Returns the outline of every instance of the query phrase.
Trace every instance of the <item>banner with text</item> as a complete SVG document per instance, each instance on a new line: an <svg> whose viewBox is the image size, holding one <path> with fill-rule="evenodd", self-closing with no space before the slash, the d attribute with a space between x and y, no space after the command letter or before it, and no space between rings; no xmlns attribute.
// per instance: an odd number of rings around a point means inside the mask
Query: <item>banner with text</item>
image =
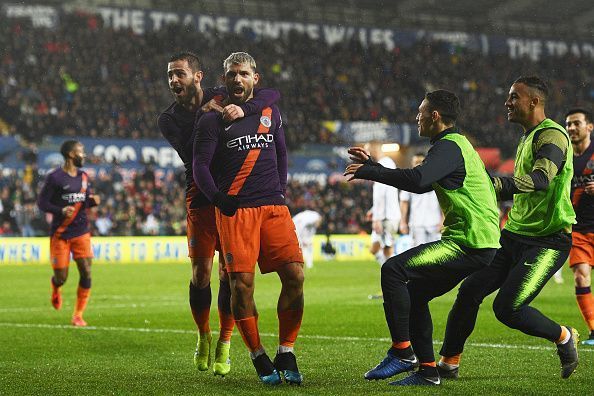
<svg viewBox="0 0 594 396"><path fill-rule="evenodd" d="M191 13L187 12L115 7L98 7L94 8L81 6L76 9L97 14L102 20L104 26L116 30L129 29L138 34L160 30L171 24L177 24L192 28L203 35L232 33L254 38L261 38L274 40L286 36L292 32L299 32L314 40L320 40L330 45L358 40L364 45L381 45L390 51L396 47L408 47L419 41L438 42L449 45L451 49L466 48L488 54L505 54L511 58L528 57L536 61L546 57L562 58L570 54L574 56L594 59L594 42L581 40L537 39L516 38L452 31L438 31L372 28L353 25L336 25L270 20L254 18L242 18ZM59 25L61 16L65 11L61 6L27 5L20 3L2 5L2 13L9 18L30 18L34 26L53 28Z"/></svg>
<svg viewBox="0 0 594 396"><path fill-rule="evenodd" d="M92 237L93 264L140 264L189 262L186 236L172 236L170 237ZM40 264L49 265L49 237L22 238L17 237L13 238L0 238L0 265L19 265ZM329 260L345 261L374 260L373 254L369 253L370 237L366 235L334 235L330 236L330 242L335 251L333 255L324 254L323 246L327 241L326 236L316 235L314 239L314 261L318 263ZM218 255L214 255L216 260Z"/></svg>

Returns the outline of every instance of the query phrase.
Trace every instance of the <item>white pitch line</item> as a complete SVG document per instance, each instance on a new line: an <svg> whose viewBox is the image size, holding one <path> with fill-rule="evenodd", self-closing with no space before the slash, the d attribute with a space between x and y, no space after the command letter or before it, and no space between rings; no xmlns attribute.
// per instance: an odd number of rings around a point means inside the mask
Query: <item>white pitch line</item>
<svg viewBox="0 0 594 396"><path fill-rule="evenodd" d="M20 323L0 322L0 327L25 328L56 329L61 329L81 331L117 331L128 332L151 333L193 334L197 334L195 330L172 329L152 328L126 327L104 326L97 326L75 327L71 325L38 324L32 323ZM338 341L382 342L390 342L390 339L386 338L361 337L353 336L333 336L319 335L299 334L299 338L305 339ZM545 351L554 351L553 347L506 344L476 343L466 343L467 346L483 348L502 349L528 350ZM277 334L269 333L260 333L260 336L267 337L277 337ZM594 349L580 348L580 352L594 352ZM441 344L440 340L434 340L434 344ZM213 333L218 334L214 330Z"/></svg>
<svg viewBox="0 0 594 396"><path fill-rule="evenodd" d="M152 303L148 302L131 303L125 304L121 303L106 305L97 304L97 305L93 304L93 309L108 309L133 308L158 307L177 306L182 306L184 302L177 301L161 302ZM0 313L9 313L32 312L36 312L49 311L52 309L48 306L49 307L4 307L0 308Z"/></svg>

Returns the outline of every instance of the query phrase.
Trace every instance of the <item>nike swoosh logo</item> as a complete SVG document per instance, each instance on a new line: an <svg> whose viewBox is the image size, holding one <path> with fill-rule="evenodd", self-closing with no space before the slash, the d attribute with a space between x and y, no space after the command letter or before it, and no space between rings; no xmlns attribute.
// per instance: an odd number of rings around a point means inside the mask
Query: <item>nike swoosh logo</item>
<svg viewBox="0 0 594 396"><path fill-rule="evenodd" d="M231 125L230 125L226 127L225 126L224 130L227 131L233 126Z"/></svg>
<svg viewBox="0 0 594 396"><path fill-rule="evenodd" d="M524 262L524 265L527 266L531 267L532 266L537 263L533 262Z"/></svg>

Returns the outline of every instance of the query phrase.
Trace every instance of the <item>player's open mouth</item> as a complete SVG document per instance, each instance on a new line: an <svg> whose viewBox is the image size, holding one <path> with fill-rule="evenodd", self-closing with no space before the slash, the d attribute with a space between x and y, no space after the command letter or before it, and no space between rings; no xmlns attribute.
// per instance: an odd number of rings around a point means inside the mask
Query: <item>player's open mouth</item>
<svg viewBox="0 0 594 396"><path fill-rule="evenodd" d="M179 95L182 93L183 93L184 89L182 86L175 86L171 88L171 90L174 94Z"/></svg>
<svg viewBox="0 0 594 396"><path fill-rule="evenodd" d="M240 86L237 86L233 88L233 94L236 96L242 96L244 92L244 88Z"/></svg>

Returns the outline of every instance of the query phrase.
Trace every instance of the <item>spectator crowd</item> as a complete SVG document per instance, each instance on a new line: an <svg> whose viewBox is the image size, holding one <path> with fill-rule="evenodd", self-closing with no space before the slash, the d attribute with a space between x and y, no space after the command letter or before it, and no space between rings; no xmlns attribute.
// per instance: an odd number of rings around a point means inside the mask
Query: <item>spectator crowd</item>
<svg viewBox="0 0 594 396"><path fill-rule="evenodd" d="M0 127L0 133L19 134L30 140L37 140L44 135L140 138L160 138L155 119L172 99L167 89L166 64L172 54L182 50L193 50L201 56L205 73L204 86L218 84L223 59L231 52L239 49L249 51L257 60L264 85L278 88L282 92L281 107L286 125L289 148L294 149L305 143L339 143L339 137L322 126L323 120L414 122L420 98L429 90L445 88L459 93L464 107L460 125L480 146L499 147L507 158L512 156L519 132L507 123L504 102L511 81L521 74L538 73L550 81L552 94L547 106L550 116L560 121L566 109L577 104L591 108L594 101L592 61L572 57L544 59L538 62L522 59L512 60L505 56L486 55L469 49L455 49L436 42L420 42L409 48L362 47L357 41L328 45L295 32L284 39L256 41L242 36L200 34L186 27L175 25L142 35L104 28L100 17L91 14L73 13L64 15L56 29L33 27L28 20L0 18Z"/></svg>
<svg viewBox="0 0 594 396"><path fill-rule="evenodd" d="M102 202L100 206L88 210L93 235L107 236L178 235L186 235L185 178L183 170L158 175L150 166L138 171L129 172L115 166L108 172L100 172L91 179L91 187L95 193L101 196ZM326 184L315 182L301 183L291 179L287 191L287 203L292 214L308 209L317 210L324 218L318 233L370 233L370 225L365 219L365 214L371 203L371 186L367 183L358 183L334 182ZM36 201L43 179L32 167L28 167L23 174L6 170L0 178L0 236L45 236L49 233L50 216L39 211Z"/></svg>
<svg viewBox="0 0 594 396"><path fill-rule="evenodd" d="M36 199L43 180L37 173L35 145L47 136L144 139L161 137L156 124L156 116L173 100L167 88L166 65L170 56L178 51L193 50L201 57L205 74L204 87L218 84L223 59L232 51L243 50L251 53L257 61L263 85L279 89L289 150L294 150L306 143L344 144L336 134L324 128L323 120L360 121L414 122L420 100L427 91L443 87L460 94L464 113L458 123L478 146L501 148L504 157L512 157L519 135L518 130L507 122L504 104L510 83L519 75L540 74L551 83L551 94L547 106L548 116L562 122L564 111L576 105L591 108L594 103L593 62L568 55L564 59L545 58L538 62L484 54L468 49L451 47L437 42L418 42L411 47L388 50L379 46L364 47L356 41L328 45L295 32L281 39L256 41L251 38L233 35L202 35L186 27L171 25L159 31L138 35L126 30L118 31L103 27L100 17L82 12L63 15L57 28L51 29L33 26L29 20L0 17L0 115L0 135L20 136L24 147L32 147L23 156L26 170L15 171L4 169L0 177L0 236L47 235L49 217L37 210ZM139 170L132 177L124 177L121 169L115 167L110 171L95 176L93 188L103 197L102 205L90 212L93 231L95 235L184 235L186 222L183 171L171 172L161 179L150 169ZM370 185L364 183L302 183L292 180L288 185L287 202L293 214L305 208L319 211L325 219L319 232L354 233L370 231L364 216L371 203Z"/></svg>

